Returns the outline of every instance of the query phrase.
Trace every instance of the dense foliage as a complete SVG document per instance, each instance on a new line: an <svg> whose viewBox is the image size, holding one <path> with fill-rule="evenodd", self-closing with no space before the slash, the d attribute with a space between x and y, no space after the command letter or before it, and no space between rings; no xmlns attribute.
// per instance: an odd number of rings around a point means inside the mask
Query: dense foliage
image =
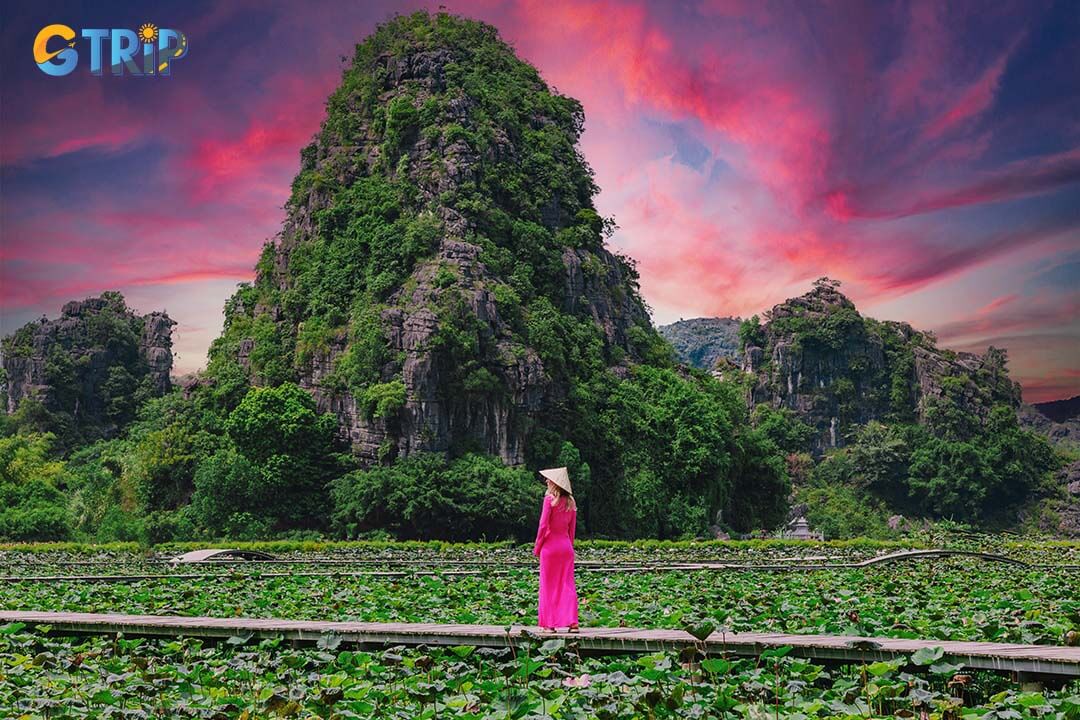
<svg viewBox="0 0 1080 720"><path fill-rule="evenodd" d="M1011 522L1016 508L1038 496L1051 493L1049 472L1060 464L1046 439L1020 428L1015 411L1004 405L997 405L985 420L972 427L968 416L961 416L963 427L933 419L929 425L869 423L859 430L852 444L827 456L814 470L804 498L813 510L812 519L820 526L834 532L881 534L872 530L873 524L885 514L885 508L914 517L945 518L1002 525ZM840 526L836 523L850 523L853 514L855 525ZM847 503L837 501L846 495Z"/></svg>
<svg viewBox="0 0 1080 720"><path fill-rule="evenodd" d="M717 522L717 511L723 512L719 524L739 532L779 525L786 509L787 477L781 452L767 436L747 425L744 405L735 388L701 373L686 379L672 370L638 366L629 377L621 380L608 373L575 388L578 415L565 420L573 446L581 448L591 470L590 483L581 489L580 514L589 529L616 536L675 537L698 534L704 526Z"/></svg>
<svg viewBox="0 0 1080 720"><path fill-rule="evenodd" d="M47 538L64 539L72 533L63 490L69 478L64 463L50 457L51 435L27 434L0 436L0 537L16 540Z"/></svg>
<svg viewBox="0 0 1080 720"><path fill-rule="evenodd" d="M37 483L5 483L3 487L37 488L45 483L55 513L63 522L35 525L37 531L0 525L0 536L15 539L53 539L69 537L158 542L181 537L262 537L279 532L329 529L329 480L347 471L353 464L337 445L334 417L317 413L312 396L292 384L269 388L250 388L233 411L223 412L210 391L187 400L178 392L146 403L136 421L122 438L100 441L71 453L66 461L43 455L51 436L22 433L0 438L0 446L39 449L36 467L27 465L25 448L17 466L27 477L38 478ZM38 507L45 497L43 489L32 493ZM10 512L18 514L23 504L14 504Z"/></svg>
<svg viewBox="0 0 1080 720"><path fill-rule="evenodd" d="M385 529L400 537L456 540L487 537L515 537L526 540L533 527L544 487L526 469L507 468L495 458L470 453L450 461L440 453L419 453L394 464L351 473L333 482L333 521L335 529L347 536L376 529Z"/></svg>

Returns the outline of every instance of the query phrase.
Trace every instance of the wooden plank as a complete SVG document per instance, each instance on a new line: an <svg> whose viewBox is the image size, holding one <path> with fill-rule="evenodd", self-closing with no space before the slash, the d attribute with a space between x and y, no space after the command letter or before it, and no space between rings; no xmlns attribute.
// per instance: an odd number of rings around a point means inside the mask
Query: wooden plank
<svg viewBox="0 0 1080 720"><path fill-rule="evenodd" d="M222 560L239 561L245 561L258 560L262 561L275 560L274 556L260 551L234 549L236 548L211 548L188 552L170 559L169 562L176 563L204 563Z"/></svg>
<svg viewBox="0 0 1080 720"><path fill-rule="evenodd" d="M281 637L298 642L312 642L330 632L349 644L372 647L392 645L466 645L505 647L522 643L524 633L575 641L582 652L617 654L679 649L696 644L707 653L757 657L765 649L791 645L791 655L823 661L850 663L867 663L909 655L922 648L942 647L948 660L975 669L1072 678L1080 678L1080 648L979 642L771 633L713 633L705 643L697 643L689 634L679 630L656 629L584 627L577 633L547 633L534 626L512 625L508 633L504 626L312 621L266 618L230 618L0 610L0 623L15 622L52 625L54 631L174 637L179 635L212 638L224 638L251 633L256 637ZM857 650L854 643L873 643L873 649Z"/></svg>
<svg viewBox="0 0 1080 720"><path fill-rule="evenodd" d="M511 572L507 570L411 570L407 571L334 571L312 572L232 572L168 573L117 575L18 575L0 576L0 582L31 582L42 583L65 582L100 582L129 583L152 580L186 579L239 579L254 580L269 578L329 577L333 578L356 577L395 578L429 576L448 576L505 575Z"/></svg>

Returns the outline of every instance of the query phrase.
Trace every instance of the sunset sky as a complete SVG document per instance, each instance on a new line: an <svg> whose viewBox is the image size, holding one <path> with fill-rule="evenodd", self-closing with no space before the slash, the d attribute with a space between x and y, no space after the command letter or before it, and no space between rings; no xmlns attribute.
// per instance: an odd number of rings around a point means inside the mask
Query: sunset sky
<svg viewBox="0 0 1080 720"><path fill-rule="evenodd" d="M836 278L864 314L936 331L942 346L979 352L991 344L1006 348L1028 402L1080 395L1080 13L1075 2L773 2L708 0L690 2L442 0L445 9L489 22L558 90L581 100L587 117L582 147L602 190L596 205L620 225L612 245L638 260L643 292L657 323L702 316L751 315L804 291L821 274ZM283 2L4 3L0 33L0 330L4 335L43 313L55 318L64 302L117 288L141 312L164 308L175 320L176 374L202 367L209 342L221 332L223 303L239 282L251 280L260 246L277 232L300 150L312 137L353 46L389 16L440 3L283 1ZM34 65L32 46L38 30L51 22L82 28L137 28L146 21L185 32L191 47L169 78L92 77L82 43L79 68L66 77L49 77Z"/></svg>

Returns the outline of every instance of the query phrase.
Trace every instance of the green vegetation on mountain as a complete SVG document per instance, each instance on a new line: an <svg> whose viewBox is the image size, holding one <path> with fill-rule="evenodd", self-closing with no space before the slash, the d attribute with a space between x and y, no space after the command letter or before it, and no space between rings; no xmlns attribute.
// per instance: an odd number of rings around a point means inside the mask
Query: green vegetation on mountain
<svg viewBox="0 0 1080 720"><path fill-rule="evenodd" d="M1061 463L1046 438L1021 428L1016 415L1020 400L1020 386L1008 377L1006 352L992 347L982 356L939 349L932 334L916 331L905 323L881 322L860 315L834 282L823 277L810 293L773 307L762 325L755 316L742 324L740 335L754 385L749 393L756 417L763 408L787 413L811 430L800 448L797 440L786 445L790 452L812 452L821 458L798 491L812 521L821 527L836 528L837 511L875 523L883 531L887 512L927 518L948 518L970 522L1004 524L1015 523L1017 511L1053 491L1049 476Z"/></svg>
<svg viewBox="0 0 1080 720"><path fill-rule="evenodd" d="M453 235L475 246L486 275L483 285L510 326L511 342L521 347L560 343L570 337L588 344L599 342L599 330L576 314L550 310L564 306L565 269L562 257L567 248L600 249L608 222L598 216L591 202L597 188L575 145L584 123L579 102L550 91L533 67L517 59L491 26L450 16L419 13L384 24L359 46L340 86L327 101L327 116L314 142L302 151L302 168L293 183L284 242L265 247L254 286L242 288L227 308L227 330L210 352L215 368L236 362L242 340L254 341L247 360L252 377L270 384L301 377L312 359L342 339L346 347L322 385L360 396L372 386L400 375L403 359L388 351L384 315L389 306L408 306L418 264L438 259L441 240ZM433 283L446 292L427 298L440 326L432 341L446 348L462 366L461 386L477 392L498 391L486 378L495 359L472 309L458 306L468 295L454 290L460 279L451 264L439 264ZM572 357L568 373L594 358ZM543 357L552 361L563 352L555 347ZM653 332L642 314L639 320L646 335Z"/></svg>

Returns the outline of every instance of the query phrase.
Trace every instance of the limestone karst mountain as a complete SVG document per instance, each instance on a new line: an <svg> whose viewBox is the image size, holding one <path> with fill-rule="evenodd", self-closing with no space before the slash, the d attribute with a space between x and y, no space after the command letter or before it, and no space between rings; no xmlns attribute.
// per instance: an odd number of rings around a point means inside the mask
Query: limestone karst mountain
<svg viewBox="0 0 1080 720"><path fill-rule="evenodd" d="M1019 420L1024 427L1045 436L1053 443L1061 447L1076 449L1080 448L1080 417L1067 417L1061 421L1052 420L1040 409L1039 404L1022 404L1018 411Z"/></svg>
<svg viewBox="0 0 1080 720"><path fill-rule="evenodd" d="M1020 386L1008 377L1003 351L992 349L982 356L938 348L932 334L919 331L902 322L881 322L862 316L833 282L818 282L810 292L772 307L761 324L746 323L747 342L742 349L742 370L752 375L749 404L789 409L817 431L812 446L816 453L844 445L852 431L872 420L925 423L937 400L947 397L972 418L985 418L995 404L1003 403L1016 409L1020 402ZM688 345L681 352L690 358L701 349Z"/></svg>
<svg viewBox="0 0 1080 720"><path fill-rule="evenodd" d="M473 447L516 465L526 460L526 438L539 420L566 399L572 377L639 360L661 344L639 296L633 264L603 246L610 223L595 212L593 174L576 147L585 121L580 103L549 88L534 68L518 59L490 26L443 14L421 14L394 20L359 45L340 87L327 101L327 117L313 142L304 149L281 234L264 249L254 284L241 289L228 304L225 334L211 348L211 374L229 375L232 362L256 385L292 380L313 392L320 409L335 413L356 454L372 462L418 451Z"/></svg>

